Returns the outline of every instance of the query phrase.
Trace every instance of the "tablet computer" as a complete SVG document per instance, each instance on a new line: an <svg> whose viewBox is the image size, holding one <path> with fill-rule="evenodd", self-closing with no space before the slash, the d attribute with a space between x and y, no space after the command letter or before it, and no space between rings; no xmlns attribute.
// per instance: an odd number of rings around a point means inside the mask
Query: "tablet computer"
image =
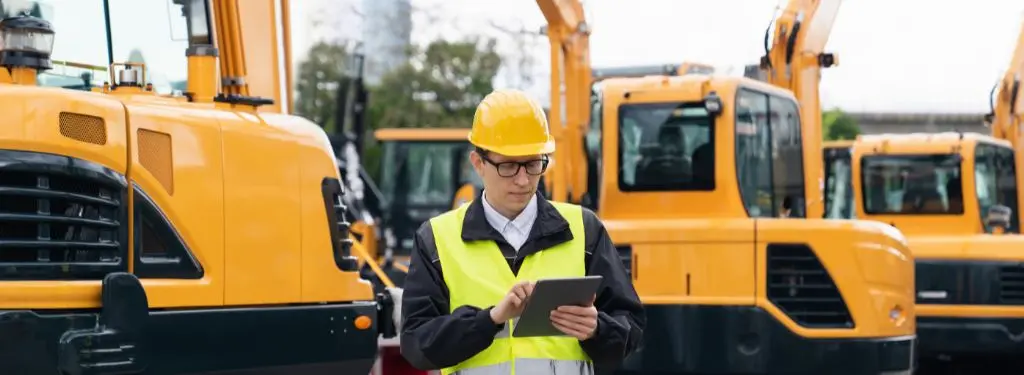
<svg viewBox="0 0 1024 375"><path fill-rule="evenodd" d="M519 319L515 322L513 336L518 337L561 336L566 335L553 326L550 319L551 311L562 305L577 305L582 306L588 304L594 296L602 280L602 276L585 276L586 277L540 279L536 281L534 288Z"/></svg>

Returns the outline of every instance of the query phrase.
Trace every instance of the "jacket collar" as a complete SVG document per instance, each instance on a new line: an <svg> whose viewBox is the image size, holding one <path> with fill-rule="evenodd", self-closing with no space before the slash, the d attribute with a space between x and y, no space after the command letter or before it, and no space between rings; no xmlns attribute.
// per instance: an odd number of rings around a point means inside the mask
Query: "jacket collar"
<svg viewBox="0 0 1024 375"><path fill-rule="evenodd" d="M487 220L482 201L482 190L477 192L475 198L469 205L462 224L461 238L465 241L492 240L499 242L505 242L502 234L492 227ZM569 231L569 224L549 201L538 191L536 200L537 210L535 221L527 240L529 242L541 238Z"/></svg>
<svg viewBox="0 0 1024 375"><path fill-rule="evenodd" d="M490 205L486 198L486 191L483 191L482 196L480 200L484 208L485 216L492 228L498 228L500 233L510 226L528 235L537 218L537 206L538 194L531 198L528 204L522 212L514 219L510 220L497 211L494 207Z"/></svg>

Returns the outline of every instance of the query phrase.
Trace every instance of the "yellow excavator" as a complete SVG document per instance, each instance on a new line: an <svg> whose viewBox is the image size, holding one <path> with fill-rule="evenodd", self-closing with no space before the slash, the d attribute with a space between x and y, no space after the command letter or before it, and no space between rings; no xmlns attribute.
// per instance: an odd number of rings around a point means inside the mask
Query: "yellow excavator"
<svg viewBox="0 0 1024 375"><path fill-rule="evenodd" d="M1020 75L1024 70L1024 30L1024 25L1008 70L999 84L992 111L986 118L992 130L992 135L953 132L935 133L862 135L850 144L834 144L836 164L849 163L853 178L845 179L840 168L831 171L829 178L849 182L849 189L855 192L854 214L860 218L888 223L906 234L916 259L916 299L919 358L924 372L939 368L960 373L973 373L996 363L1021 357L1015 333L1024 322L1024 275L1019 266L1024 257L1008 249L1024 246L1024 237L1020 236L1019 214L1021 198L1019 168L1024 149L1020 149L1018 130L1021 123Z"/></svg>
<svg viewBox="0 0 1024 375"><path fill-rule="evenodd" d="M369 373L374 361L380 332L387 330L389 302L374 296L370 283L360 279L350 249L338 165L322 127L290 114L287 0L29 1L0 0L0 112L5 123L0 129L0 351L0 372L7 374ZM145 63L116 60L113 52L129 46L136 35L149 36L144 45L172 45L168 58ZM158 92L152 82L162 70L188 72L184 93ZM170 22L187 28L187 38L175 42L168 33ZM91 65L73 61L90 54L103 62ZM67 83L75 70L83 71L78 82Z"/></svg>
<svg viewBox="0 0 1024 375"><path fill-rule="evenodd" d="M852 180L857 218L890 224L906 234L915 262L918 355L923 373L939 369L951 370L958 374L973 374L1001 360L1019 358L1018 344L1012 333L1024 318L1024 290L1020 286L1024 279L1024 273L1019 266L1024 257L1009 249L1024 247L1024 236L1001 233L1019 233L1017 180L1014 150L1009 142L982 134L949 132L936 134L861 135L851 148Z"/></svg>
<svg viewBox="0 0 1024 375"><path fill-rule="evenodd" d="M750 78L699 74L605 79L597 86L590 84L589 30L579 1L537 0L548 24L552 68L550 124L558 145L552 169L545 177L552 199L583 203L599 214L615 242L646 307L647 324L642 347L616 370L622 374L658 373L831 374L906 373L912 370L915 338L913 258L901 233L888 225L866 221L824 220L820 109L817 96L820 69L834 64L834 56L822 51L840 3L833 1L792 0L775 22L774 39L761 63L766 83Z"/></svg>

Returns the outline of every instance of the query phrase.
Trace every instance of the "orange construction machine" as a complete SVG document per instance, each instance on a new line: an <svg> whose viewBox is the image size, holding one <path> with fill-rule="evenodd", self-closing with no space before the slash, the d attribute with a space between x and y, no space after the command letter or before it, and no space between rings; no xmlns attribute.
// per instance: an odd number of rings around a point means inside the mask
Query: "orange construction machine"
<svg viewBox="0 0 1024 375"><path fill-rule="evenodd" d="M0 156L0 374L368 374L375 358L380 332L389 330L388 302L378 303L369 283L360 279L350 249L339 168L322 127L289 113L288 47L287 0L124 0L0 1ZM177 40L167 32L177 27L186 36Z"/></svg>

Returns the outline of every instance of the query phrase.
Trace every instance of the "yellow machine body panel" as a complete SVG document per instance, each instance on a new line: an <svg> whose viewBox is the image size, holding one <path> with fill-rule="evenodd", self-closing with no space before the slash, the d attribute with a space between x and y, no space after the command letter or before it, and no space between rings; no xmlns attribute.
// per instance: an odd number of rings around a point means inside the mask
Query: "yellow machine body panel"
<svg viewBox="0 0 1024 375"><path fill-rule="evenodd" d="M374 138L378 141L382 142L393 141L455 141L468 142L469 129L465 128L385 128L374 131Z"/></svg>

